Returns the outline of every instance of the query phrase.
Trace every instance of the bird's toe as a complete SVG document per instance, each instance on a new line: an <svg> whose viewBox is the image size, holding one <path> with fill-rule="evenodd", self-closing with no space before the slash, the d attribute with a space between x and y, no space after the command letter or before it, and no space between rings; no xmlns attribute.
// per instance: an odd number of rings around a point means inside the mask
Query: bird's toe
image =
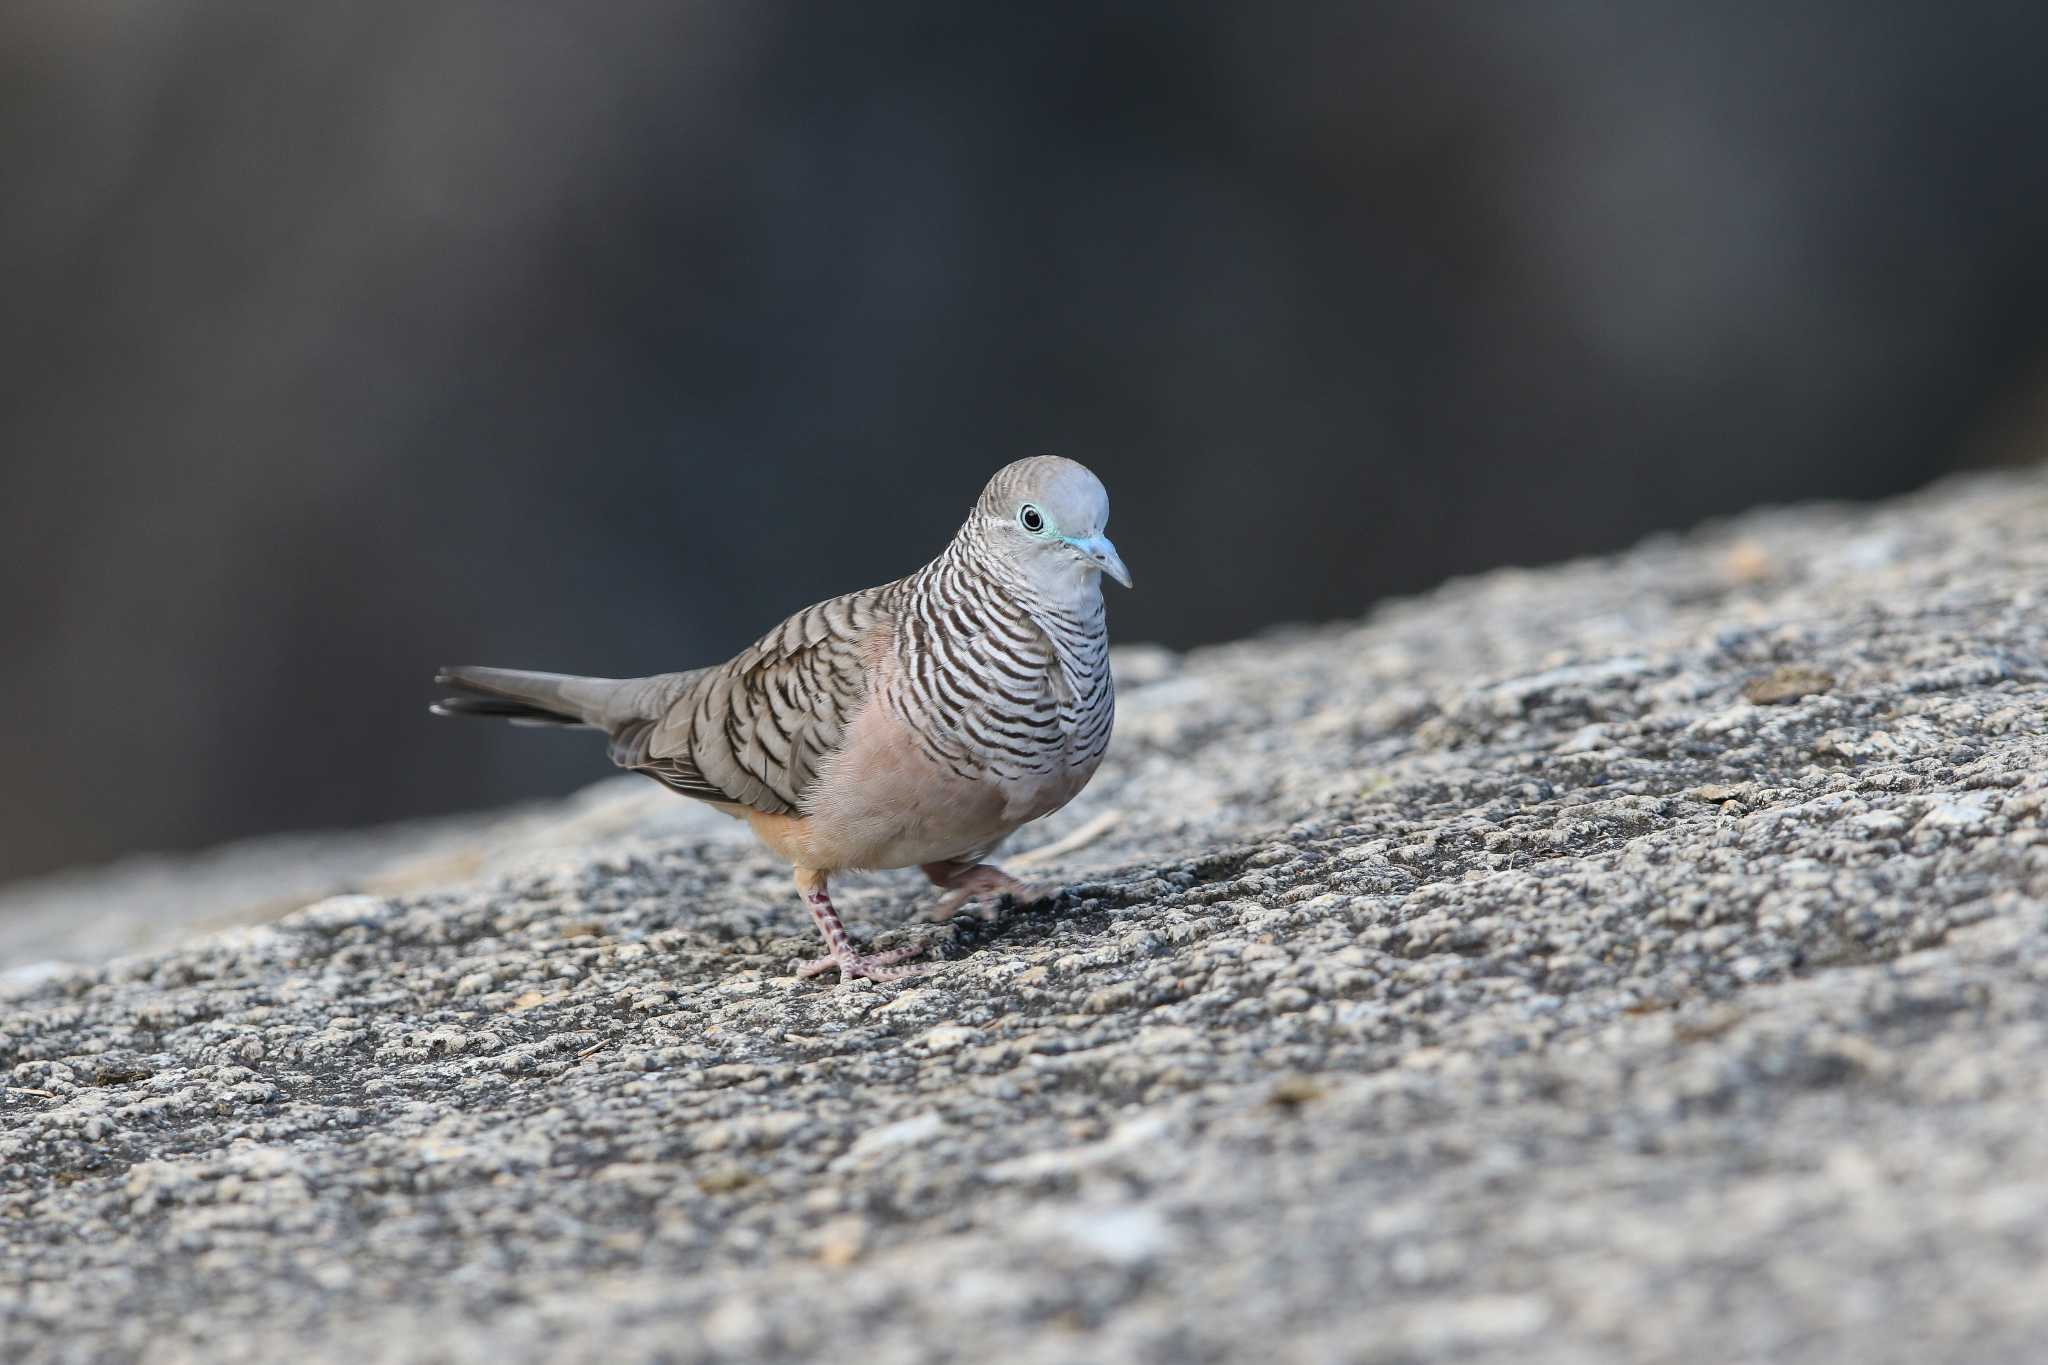
<svg viewBox="0 0 2048 1365"><path fill-rule="evenodd" d="M839 971L842 983L861 977L884 983L927 973L934 964L896 965L917 957L925 950L914 946L870 954L862 954L849 949L843 953L827 955L801 964L795 969L798 978L806 978L834 969Z"/></svg>
<svg viewBox="0 0 2048 1365"><path fill-rule="evenodd" d="M984 921L993 921L997 916L997 905L1005 896L1016 906L1032 906L1052 900L1060 894L1060 888L1053 885L1027 883L1007 878L1000 883L981 883L949 891L936 902L926 915L931 921L942 922L951 919L972 907L971 914Z"/></svg>

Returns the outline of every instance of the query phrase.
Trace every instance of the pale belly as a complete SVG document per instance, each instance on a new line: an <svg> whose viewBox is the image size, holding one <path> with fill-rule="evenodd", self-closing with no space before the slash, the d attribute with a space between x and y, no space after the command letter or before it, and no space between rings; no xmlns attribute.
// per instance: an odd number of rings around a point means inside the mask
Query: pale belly
<svg viewBox="0 0 2048 1365"><path fill-rule="evenodd" d="M869 707L848 730L847 743L826 766L802 816L747 816L759 838L795 865L822 870L895 868L980 857L1022 825L1062 808L1087 784L1100 760L1076 766L1061 764L1050 774L969 779L930 759L897 730L884 708Z"/></svg>

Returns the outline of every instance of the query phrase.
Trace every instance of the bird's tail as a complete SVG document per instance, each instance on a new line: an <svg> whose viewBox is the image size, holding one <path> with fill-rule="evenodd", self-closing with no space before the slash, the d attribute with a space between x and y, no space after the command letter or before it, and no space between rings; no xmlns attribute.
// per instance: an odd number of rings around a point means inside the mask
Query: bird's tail
<svg viewBox="0 0 2048 1365"><path fill-rule="evenodd" d="M473 716L508 720L516 724L563 726L603 725L606 706L622 686L619 680L580 677L571 675L476 666L449 666L437 672L436 683L457 691L430 707L435 714L447 716Z"/></svg>

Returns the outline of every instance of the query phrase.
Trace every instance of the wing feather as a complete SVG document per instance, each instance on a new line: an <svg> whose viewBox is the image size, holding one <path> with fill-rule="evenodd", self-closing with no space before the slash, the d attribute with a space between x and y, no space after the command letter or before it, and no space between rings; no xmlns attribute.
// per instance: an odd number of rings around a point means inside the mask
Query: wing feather
<svg viewBox="0 0 2048 1365"><path fill-rule="evenodd" d="M612 757L622 766L645 772L685 795L775 814L798 814L823 765L844 740L845 730L867 695L875 639L892 628L891 585L829 600L797 613L726 664L706 670L655 719L634 722L613 732Z"/></svg>

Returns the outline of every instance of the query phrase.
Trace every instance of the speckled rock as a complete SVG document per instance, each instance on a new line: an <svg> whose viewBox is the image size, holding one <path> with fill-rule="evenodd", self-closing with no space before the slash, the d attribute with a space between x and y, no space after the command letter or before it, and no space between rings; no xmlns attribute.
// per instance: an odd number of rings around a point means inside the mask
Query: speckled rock
<svg viewBox="0 0 2048 1365"><path fill-rule="evenodd" d="M841 898L853 931L880 946L927 942L937 969L894 987L795 979L811 935L782 870L725 824L655 790L609 786L572 808L406 836L409 875L380 884L354 843L353 893L119 958L94 933L92 880L0 901L38 931L0 995L0 1343L8 1360L344 1361L778 1360L854 1350L862 1360L2038 1361L2048 1323L2048 477L1958 480L1892 506L1771 511L1602 560L1466 580L1348 626L1295 631L1187 655L1121 652L1118 742L1086 798L1033 834L1070 890L1055 904L929 925L913 880L870 877ZM251 907L274 847L237 882L212 860L204 872ZM174 863L153 869L171 906L196 904ZM149 880L107 885L129 927Z"/></svg>

